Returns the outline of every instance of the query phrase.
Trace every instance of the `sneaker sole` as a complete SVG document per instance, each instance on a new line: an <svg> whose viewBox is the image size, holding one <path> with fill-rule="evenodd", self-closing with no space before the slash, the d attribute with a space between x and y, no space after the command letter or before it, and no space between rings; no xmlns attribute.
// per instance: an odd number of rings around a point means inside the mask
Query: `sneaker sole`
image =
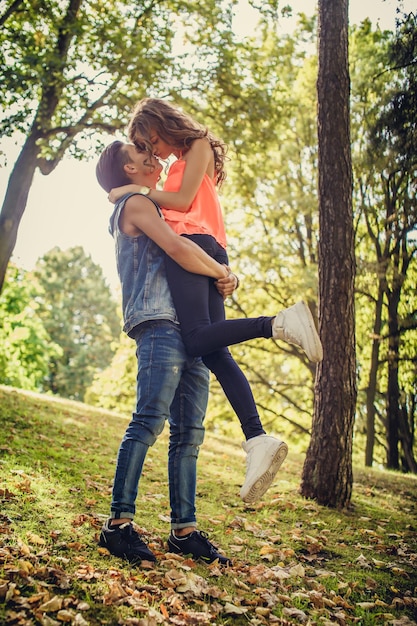
<svg viewBox="0 0 417 626"><path fill-rule="evenodd" d="M317 363L323 360L323 351L321 341L317 332L312 314L309 308L304 301L301 301L302 308L300 310L296 309L297 315L301 324L308 327L310 333L306 334L307 345L305 351L308 357L311 362Z"/></svg>
<svg viewBox="0 0 417 626"><path fill-rule="evenodd" d="M217 560L219 561L220 565L231 565L232 561L226 557L219 557L213 560L208 557L202 555L198 556L190 552L185 553L176 546L169 541L168 542L168 548L170 552L183 556L184 558L189 557L196 561L199 561L207 565L212 563ZM224 559L222 562L222 558Z"/></svg>
<svg viewBox="0 0 417 626"><path fill-rule="evenodd" d="M272 459L268 468L256 481L245 496L241 495L241 499L246 503L251 504L259 500L271 485L276 475L288 453L288 447L286 443L282 442Z"/></svg>

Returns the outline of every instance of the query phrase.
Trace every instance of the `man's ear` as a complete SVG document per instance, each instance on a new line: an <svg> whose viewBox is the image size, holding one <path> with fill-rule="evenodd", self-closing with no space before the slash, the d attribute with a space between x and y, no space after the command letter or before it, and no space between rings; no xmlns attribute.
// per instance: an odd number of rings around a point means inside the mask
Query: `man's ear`
<svg viewBox="0 0 417 626"><path fill-rule="evenodd" d="M137 169L134 163L126 163L128 164L124 164L123 168L125 172L129 175L131 175L137 172Z"/></svg>

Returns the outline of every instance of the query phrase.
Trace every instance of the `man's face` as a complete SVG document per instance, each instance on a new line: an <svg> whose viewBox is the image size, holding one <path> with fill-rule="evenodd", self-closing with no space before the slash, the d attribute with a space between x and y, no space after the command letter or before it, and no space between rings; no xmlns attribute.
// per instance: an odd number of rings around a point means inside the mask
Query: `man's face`
<svg viewBox="0 0 417 626"><path fill-rule="evenodd" d="M150 156L147 152L138 151L134 145L129 144L127 147L130 162L134 165L136 171L133 176L138 179L134 181L136 183L154 188L160 178L160 175L163 168L161 164L154 156Z"/></svg>

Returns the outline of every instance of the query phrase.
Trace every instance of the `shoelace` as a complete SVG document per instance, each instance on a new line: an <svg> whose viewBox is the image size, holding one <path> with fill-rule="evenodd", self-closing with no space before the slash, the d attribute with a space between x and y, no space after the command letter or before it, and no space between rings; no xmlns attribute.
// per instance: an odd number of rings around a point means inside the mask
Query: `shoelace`
<svg viewBox="0 0 417 626"><path fill-rule="evenodd" d="M137 532L130 523L128 526L123 528L121 532L125 535L124 539L125 538L129 545L136 548L146 546L145 542L141 538Z"/></svg>
<svg viewBox="0 0 417 626"><path fill-rule="evenodd" d="M214 545L209 541L207 533L204 531L199 531L199 535L203 540L209 549L210 556L211 555L216 555L219 553L218 552Z"/></svg>

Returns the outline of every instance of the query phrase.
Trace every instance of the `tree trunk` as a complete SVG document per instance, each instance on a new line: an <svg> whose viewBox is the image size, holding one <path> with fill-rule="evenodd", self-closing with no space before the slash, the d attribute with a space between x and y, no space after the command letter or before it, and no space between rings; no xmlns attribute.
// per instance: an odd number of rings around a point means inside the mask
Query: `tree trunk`
<svg viewBox="0 0 417 626"><path fill-rule="evenodd" d="M344 507L350 503L352 484L352 443L356 396L354 301L354 287L355 267L352 204L352 174L350 144L348 46L348 0L319 0L319 45L318 114L320 229L319 252L319 307L320 331L324 352L324 359L318 367L316 379L316 399L313 418L312 435L303 470L301 492L305 497L316 499L320 504L336 507Z"/></svg>
<svg viewBox="0 0 417 626"><path fill-rule="evenodd" d="M403 454L402 465L403 472L410 472L417 475L417 462L414 456L413 449L414 434L410 426L406 405L404 404L400 409L399 415L400 421L400 437ZM412 414L411 412L410 417L411 419Z"/></svg>
<svg viewBox="0 0 417 626"><path fill-rule="evenodd" d="M37 144L37 136L34 132L28 136L12 171L9 180L0 216L0 294L3 287L7 267L16 243L18 230L20 222L26 207L28 195L33 179L37 164L37 159L39 151Z"/></svg>
<svg viewBox="0 0 417 626"><path fill-rule="evenodd" d="M377 386L377 382L379 358L380 337L382 321L382 311L384 290L380 282L378 288L378 296L375 308L375 317L371 355L371 360L368 385L366 391L366 438L365 461L366 466L371 467L373 463L373 455L375 440L375 399Z"/></svg>
<svg viewBox="0 0 417 626"><path fill-rule="evenodd" d="M399 440L400 408L399 403L400 397L398 375L399 349L398 307L400 292L399 288L388 293L388 327L389 331L388 346L388 375L387 398L387 468L396 470L400 469L399 456Z"/></svg>

